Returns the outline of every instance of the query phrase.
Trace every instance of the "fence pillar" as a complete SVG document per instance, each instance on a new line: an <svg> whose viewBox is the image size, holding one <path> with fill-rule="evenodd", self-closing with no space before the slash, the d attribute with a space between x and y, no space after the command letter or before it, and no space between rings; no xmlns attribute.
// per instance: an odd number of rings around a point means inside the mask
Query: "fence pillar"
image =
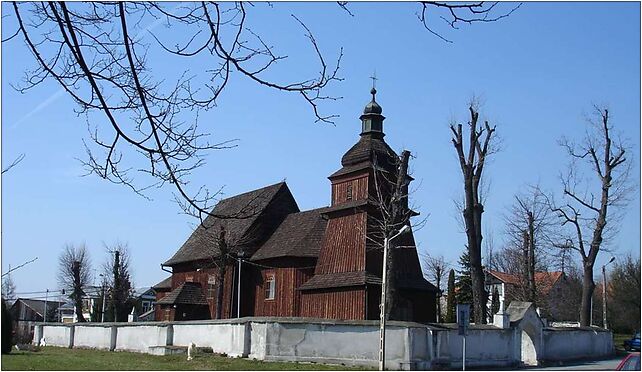
<svg viewBox="0 0 642 372"><path fill-rule="evenodd" d="M109 349L110 351L114 351L116 348L118 331L118 327L114 325L112 327L111 325L111 330L110 337L111 335L110 341L110 345Z"/></svg>
<svg viewBox="0 0 642 372"><path fill-rule="evenodd" d="M72 348L74 347L75 329L75 325L70 325L69 328L69 341L68 348Z"/></svg>

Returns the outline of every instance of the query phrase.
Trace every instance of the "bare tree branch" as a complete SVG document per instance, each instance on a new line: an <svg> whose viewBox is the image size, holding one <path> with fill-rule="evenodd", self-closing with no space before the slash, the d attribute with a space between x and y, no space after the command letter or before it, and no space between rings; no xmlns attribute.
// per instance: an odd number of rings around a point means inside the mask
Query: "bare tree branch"
<svg viewBox="0 0 642 372"><path fill-rule="evenodd" d="M25 153L21 153L10 165L3 169L2 168L1 174L4 174L20 163L25 157Z"/></svg>
<svg viewBox="0 0 642 372"><path fill-rule="evenodd" d="M495 12L495 8L499 2L465 2L461 3L432 1L421 1L422 9L417 15L425 29L445 42L452 43L452 41L446 38L440 33L435 31L428 19L428 15L429 9L441 10L444 12L438 17L443 21L452 29L458 29L460 24L486 23L498 21L509 16L523 4L521 2L507 11L499 12Z"/></svg>

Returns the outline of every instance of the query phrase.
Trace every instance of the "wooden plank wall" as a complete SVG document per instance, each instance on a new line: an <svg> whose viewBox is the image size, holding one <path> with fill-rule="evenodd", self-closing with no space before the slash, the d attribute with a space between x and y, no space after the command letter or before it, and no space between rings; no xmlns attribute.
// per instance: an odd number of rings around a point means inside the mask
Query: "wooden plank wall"
<svg viewBox="0 0 642 372"><path fill-rule="evenodd" d="M262 280L256 287L255 296L255 305L254 316L293 316L293 294L291 288L294 282L295 270L292 268L277 268L261 270ZM275 290L275 298L272 300L266 299L266 278L271 275L274 275L276 287Z"/></svg>
<svg viewBox="0 0 642 372"><path fill-rule="evenodd" d="M282 268L275 268L261 270L261 280L256 284L255 295L254 316L270 316L289 317L300 316L299 311L301 300L301 294L296 289L311 277L313 272L312 269ZM269 300L265 298L266 290L265 283L268 275L274 275L276 284L275 299Z"/></svg>
<svg viewBox="0 0 642 372"><path fill-rule="evenodd" d="M362 289L353 288L351 289L335 289L332 291L328 291L302 294L301 317L311 317L348 320L353 319L365 319L365 291Z"/></svg>
<svg viewBox="0 0 642 372"><path fill-rule="evenodd" d="M333 218L329 220L324 237L316 269L314 274L321 274L342 272L361 271L365 269L366 219L366 213L362 212L356 214Z"/></svg>
<svg viewBox="0 0 642 372"><path fill-rule="evenodd" d="M199 271L183 268L184 271L174 272L172 275L172 290L176 288L186 281L200 283L204 295L208 301L210 309L210 315L213 320L216 314L216 289L212 290L211 298L208 289L208 279L209 275L217 275L217 268L209 268ZM230 309L233 284L235 268L235 265L228 265L225 276L224 282L224 289L222 314L222 318L230 318Z"/></svg>
<svg viewBox="0 0 642 372"><path fill-rule="evenodd" d="M348 185L352 185L352 200L358 200L367 199L368 195L368 178L366 174L357 178L345 180L343 180L332 185L332 206L339 204L344 203L348 201L346 198L347 194Z"/></svg>

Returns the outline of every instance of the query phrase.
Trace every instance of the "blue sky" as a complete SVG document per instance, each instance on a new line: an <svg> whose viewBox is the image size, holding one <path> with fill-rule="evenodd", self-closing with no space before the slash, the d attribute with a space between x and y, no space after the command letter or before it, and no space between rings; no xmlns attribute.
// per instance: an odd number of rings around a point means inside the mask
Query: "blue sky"
<svg viewBox="0 0 642 372"><path fill-rule="evenodd" d="M515 194L533 182L560 193L558 176L568 162L557 142L560 137L581 138L593 103L609 105L613 123L632 146L633 181L640 186L640 3L526 3L508 18L495 23L462 26L459 31L438 27L454 44L445 43L423 29L415 14L421 7L414 3L351 3L352 18L334 3L274 3L271 8L262 3L249 9L249 25L290 58L270 74L280 81L309 76L317 70L310 62L314 56L299 25L289 15L294 12L312 31L329 62L344 48L340 74L345 80L331 86L328 92L344 98L321 106L324 112L340 115L335 126L316 122L310 108L297 96L273 92L238 77L229 85L216 108L199 116L201 128L217 140L240 139L238 148L210 153L206 165L193 174L192 183L214 189L223 186L227 196L286 180L302 211L330 204L330 184L326 177L340 168L340 157L357 141L360 127L359 115L369 99L370 77L376 69L378 101L384 109L386 140L395 150L410 149L415 156L410 167L415 178L413 204L428 219L425 227L415 233L420 251L443 255L454 264L465 245L465 236L457 224L454 202L462 193L461 174L450 139L449 122L467 120L467 103L473 95L483 98L482 116L495 123L503 144L486 169L491 188L484 214L487 233L499 248L504 240L502 217ZM103 245L126 241L131 248L134 284L138 287L153 285L167 275L159 267L188 237L197 221L183 214L172 200L172 187L150 191L151 202L123 188L92 176L80 177L84 172L76 158L84 158L82 139L88 137L84 118L75 115L73 102L51 80L24 95L10 88L34 62L20 37L2 45L2 158L4 167L22 152L27 158L2 179L2 272L36 256L40 259L12 275L20 293L56 288L57 258L64 244L86 242L97 270L107 256ZM639 186L612 245L618 254L640 254L640 205ZM165 63L161 54L152 54L154 72L160 76L173 76L185 65ZM14 17L3 18L3 38L15 31ZM9 4L2 3L3 14L14 14ZM206 65L193 62L191 68L202 71ZM598 266L609 257L598 258Z"/></svg>

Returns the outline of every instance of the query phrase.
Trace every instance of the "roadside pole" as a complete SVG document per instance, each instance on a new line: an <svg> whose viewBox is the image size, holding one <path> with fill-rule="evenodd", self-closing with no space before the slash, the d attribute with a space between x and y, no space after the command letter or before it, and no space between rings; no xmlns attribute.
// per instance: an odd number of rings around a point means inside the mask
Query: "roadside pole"
<svg viewBox="0 0 642 372"><path fill-rule="evenodd" d="M456 307L457 314L458 334L463 336L462 351L462 370L465 371L466 349L466 335L470 317L470 304L457 304Z"/></svg>

